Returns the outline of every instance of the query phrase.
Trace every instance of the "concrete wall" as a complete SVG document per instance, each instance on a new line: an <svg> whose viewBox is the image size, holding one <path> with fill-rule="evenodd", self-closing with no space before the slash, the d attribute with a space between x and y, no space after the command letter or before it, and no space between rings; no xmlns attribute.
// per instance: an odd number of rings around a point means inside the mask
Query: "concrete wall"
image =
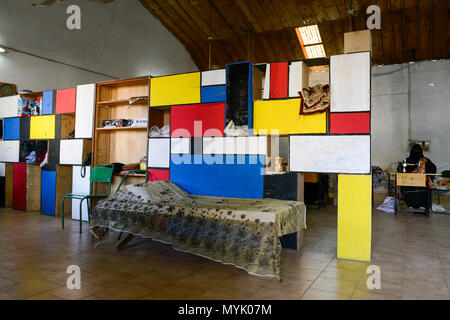
<svg viewBox="0 0 450 320"><path fill-rule="evenodd" d="M59 2L49 7L35 7L30 4L41 0L1 0L0 5L0 45L48 58L117 78L124 78L147 75L158 75L194 71L198 70L188 52L176 38L136 0L117 0L109 4L101 4L79 0ZM16 83L20 89L42 90L72 87L78 84L88 83L108 79L109 77L81 70L16 52L11 51L6 55L0 55L0 82ZM81 7L81 30L68 30L66 26L66 8L73 3Z"/></svg>
<svg viewBox="0 0 450 320"><path fill-rule="evenodd" d="M372 68L372 164L385 168L393 162L400 161L409 154L408 142L409 134L413 140L431 140L431 150L425 153L437 166L439 171L450 169L450 92L449 88L450 78L450 60L441 60L439 61L426 61L400 65L375 67Z"/></svg>

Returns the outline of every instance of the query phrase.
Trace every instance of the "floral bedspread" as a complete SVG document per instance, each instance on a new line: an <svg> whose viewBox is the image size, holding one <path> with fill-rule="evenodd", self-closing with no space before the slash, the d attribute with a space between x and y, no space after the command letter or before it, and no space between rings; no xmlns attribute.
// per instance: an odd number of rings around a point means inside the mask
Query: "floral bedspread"
<svg viewBox="0 0 450 320"><path fill-rule="evenodd" d="M106 199L98 202L91 215L90 227L100 226L122 231L172 244L174 248L210 258L216 261L237 266L257 275L280 277L281 244L279 240L280 236L300 231L305 228L305 207L302 202L267 199L244 199L198 196L190 195L173 183L166 181L156 181L129 186Z"/></svg>

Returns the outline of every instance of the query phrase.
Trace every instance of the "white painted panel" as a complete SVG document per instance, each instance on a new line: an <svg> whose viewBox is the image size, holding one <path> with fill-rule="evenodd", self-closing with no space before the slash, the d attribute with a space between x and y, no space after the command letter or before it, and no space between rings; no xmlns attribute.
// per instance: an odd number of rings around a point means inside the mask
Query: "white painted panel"
<svg viewBox="0 0 450 320"><path fill-rule="evenodd" d="M248 139L247 145L248 143L248 152L249 154L258 155L266 155L267 153L267 136L254 136L246 138Z"/></svg>
<svg viewBox="0 0 450 320"><path fill-rule="evenodd" d="M270 65L269 62L266 66L266 70L264 82L263 95L263 99L269 99L270 95Z"/></svg>
<svg viewBox="0 0 450 320"><path fill-rule="evenodd" d="M371 160L370 153L370 135L328 136L316 136L290 136L290 171L305 172L339 173L366 174L370 173Z"/></svg>
<svg viewBox="0 0 450 320"><path fill-rule="evenodd" d="M171 138L171 153L176 154L190 154L191 147L190 146L191 138Z"/></svg>
<svg viewBox="0 0 450 320"><path fill-rule="evenodd" d="M299 93L303 88L307 86L306 84L309 83L309 79L305 79L304 77L309 77L308 73L304 71L305 66L302 61L295 61L290 63L289 68L289 97L299 97Z"/></svg>
<svg viewBox="0 0 450 320"><path fill-rule="evenodd" d="M224 69L220 69L218 70L214 70L206 71L202 72L201 77L202 78L201 85L203 86L218 85L222 85L226 84L226 70Z"/></svg>
<svg viewBox="0 0 450 320"><path fill-rule="evenodd" d="M19 162L19 157L20 141L16 140L14 141L0 141L0 161L9 162Z"/></svg>
<svg viewBox="0 0 450 320"><path fill-rule="evenodd" d="M18 112L18 101L20 97L19 95L15 95L15 96L4 97L0 97L0 118L15 117L17 116Z"/></svg>
<svg viewBox="0 0 450 320"><path fill-rule="evenodd" d="M95 84L88 84L86 85L81 85L77 86L76 105L75 132L75 138L92 138L92 130L94 113L95 95Z"/></svg>
<svg viewBox="0 0 450 320"><path fill-rule="evenodd" d="M81 166L73 166L72 181L72 194L89 194L90 190L90 179L89 181L90 173L90 167L86 167L85 177L81 177ZM80 204L80 200L72 199L72 219L79 220ZM84 199L82 207L82 221L88 221L88 216L87 203Z"/></svg>
<svg viewBox="0 0 450 320"><path fill-rule="evenodd" d="M241 155L244 154L248 154L248 148L249 150L248 143L248 137L236 137L236 153Z"/></svg>
<svg viewBox="0 0 450 320"><path fill-rule="evenodd" d="M330 61L331 93L330 110L333 112L366 111L370 111L370 52L357 53L332 56Z"/></svg>
<svg viewBox="0 0 450 320"><path fill-rule="evenodd" d="M203 140L203 154L212 154L215 152L214 137L204 137Z"/></svg>
<svg viewBox="0 0 450 320"><path fill-rule="evenodd" d="M153 139L149 139L148 160L148 167L159 168L168 168L170 160L170 138L157 138Z"/></svg>
<svg viewBox="0 0 450 320"><path fill-rule="evenodd" d="M60 164L65 165L63 164L70 165L81 165L83 162L83 146L84 140L80 139L72 139L68 140L60 140Z"/></svg>
<svg viewBox="0 0 450 320"><path fill-rule="evenodd" d="M0 163L0 177L4 177L6 175L5 172L5 163Z"/></svg>
<svg viewBox="0 0 450 320"><path fill-rule="evenodd" d="M267 154L267 136L253 136L251 137L205 137L203 140L203 154L237 154L242 155L251 154L255 155L259 154L263 155Z"/></svg>
<svg viewBox="0 0 450 320"><path fill-rule="evenodd" d="M235 150L236 144L236 137L218 137L218 139L223 139L224 141L224 154L235 154L236 152L236 148Z"/></svg>

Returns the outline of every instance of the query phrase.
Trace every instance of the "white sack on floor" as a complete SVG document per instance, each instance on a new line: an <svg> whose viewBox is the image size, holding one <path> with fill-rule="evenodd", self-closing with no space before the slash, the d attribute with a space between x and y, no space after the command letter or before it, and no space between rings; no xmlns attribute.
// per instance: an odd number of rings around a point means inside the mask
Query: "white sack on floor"
<svg viewBox="0 0 450 320"><path fill-rule="evenodd" d="M445 212L446 209L441 205L433 203L432 206L432 211L435 212Z"/></svg>
<svg viewBox="0 0 450 320"><path fill-rule="evenodd" d="M377 207L377 210L393 213L395 212L394 208L395 202L395 198L393 197L386 197L384 201L381 205Z"/></svg>

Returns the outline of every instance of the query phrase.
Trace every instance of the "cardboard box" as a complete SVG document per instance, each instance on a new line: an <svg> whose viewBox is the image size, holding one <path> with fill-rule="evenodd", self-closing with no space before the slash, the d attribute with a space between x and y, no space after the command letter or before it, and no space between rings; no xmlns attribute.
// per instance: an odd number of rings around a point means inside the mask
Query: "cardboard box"
<svg viewBox="0 0 450 320"><path fill-rule="evenodd" d="M372 43L371 30L362 30L360 31L344 33L344 53L350 53L359 52L372 51Z"/></svg>

